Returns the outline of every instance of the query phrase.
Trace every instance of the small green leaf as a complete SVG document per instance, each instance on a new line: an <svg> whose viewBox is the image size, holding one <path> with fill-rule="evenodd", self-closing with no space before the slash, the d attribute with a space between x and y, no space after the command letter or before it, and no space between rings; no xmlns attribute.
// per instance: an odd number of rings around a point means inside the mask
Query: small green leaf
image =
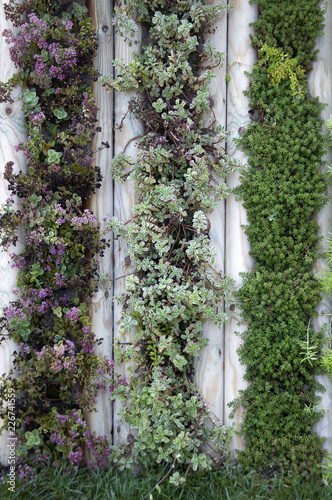
<svg viewBox="0 0 332 500"><path fill-rule="evenodd" d="M45 64L47 62L49 58L49 54L47 50L43 49L42 48L41 53L42 59Z"/></svg>
<svg viewBox="0 0 332 500"><path fill-rule="evenodd" d="M59 318L61 318L63 314L62 313L62 309L59 305L59 307L56 307L52 308L54 314Z"/></svg>

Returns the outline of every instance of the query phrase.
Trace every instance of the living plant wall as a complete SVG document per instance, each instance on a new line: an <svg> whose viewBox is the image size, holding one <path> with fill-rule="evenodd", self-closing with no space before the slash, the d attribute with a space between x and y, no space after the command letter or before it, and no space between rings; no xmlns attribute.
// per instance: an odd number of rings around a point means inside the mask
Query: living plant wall
<svg viewBox="0 0 332 500"><path fill-rule="evenodd" d="M5 7L6 16L17 29L17 34L7 29L4 34L18 73L0 86L1 102L11 102L11 90L18 85L23 86L22 102L28 130L28 140L15 148L27 158L27 172L14 173L13 162L9 161L4 170L11 196L3 207L0 218L2 246L7 249L17 243L17 227L23 223L25 230L25 246L20 254L12 253L13 266L18 268L16 300L7 307L3 321L3 339L8 335L18 343L13 370L2 378L1 399L16 402L3 407L4 428L12 431L14 419L19 446L17 450L22 476L32 474L29 459L64 461L76 469L84 463L85 452L89 449L92 455L91 466L105 466L115 462L121 466L169 464L168 474L177 468L171 479L176 485L185 480L179 473L227 464L232 430L217 423L193 383L193 358L206 341L200 335L203 320L211 318L220 325L227 319L217 307L229 289L229 280L213 267L214 253L209 243L209 214L220 199L227 195L226 185L218 180L238 166L224 152L225 133L216 122L210 109L209 88L213 69L223 64L223 57L203 35L203 29L225 12L225 7L201 1L142 2L129 1L115 7L117 28L129 36L136 26L131 16L137 8L136 19L147 33L148 43L129 65L114 62L122 74L115 80L104 78L101 83L108 89L139 91L140 95L131 101L130 110L142 122L145 132L136 159L127 158L124 151L114 159L111 171L116 180L134 179L139 200L129 221L111 220L110 227L116 236L126 238L130 246L130 256L136 267L134 274L128 277L122 298L122 330L134 333L133 340L121 362L132 361L134 367L129 381L119 380L114 371L114 361L95 356L94 337L87 312L86 300L98 287L98 268L95 256L102 253L108 243L101 237L95 217L85 205L102 181L99 168L94 166L90 142L96 131L97 111L89 85L97 76L92 64L96 49L96 40L85 8L81 3L64 0L55 3L33 0L18 4L11 0ZM112 399L119 395L124 401L122 416L136 431L133 441L121 450L111 446L108 436L98 437L88 430L82 411L92 411L98 390L110 390Z"/></svg>
<svg viewBox="0 0 332 500"><path fill-rule="evenodd" d="M227 318L216 309L230 288L230 281L213 267L214 254L209 242L209 215L220 198L227 195L227 186L218 180L238 166L222 149L226 136L214 119L208 93L213 68L223 64L223 57L204 36L211 21L224 14L226 8L203 1L128 0L115 6L115 20L120 34L130 38L140 24L147 42L128 65L114 61L120 77L100 80L107 90L140 92L130 103L130 110L145 128L136 159L127 157L124 151L113 160L111 172L116 181L134 180L139 200L129 221L112 220L109 226L116 236L127 240L136 272L128 277L120 301L123 308L121 329L134 339L118 362L130 362L133 368L129 380L118 380L112 360L97 357L85 299L98 287L98 268L95 258L107 245L93 214L86 207L87 199L100 187L101 177L89 144L96 131L97 111L89 85L97 78L92 62L97 47L93 29L82 2L31 0L18 4L10 0L4 11L18 32L4 31L18 73L0 87L1 102L11 102L11 89L23 85L22 101L29 138L16 149L27 158L27 173L15 173L13 162L6 163L5 175L11 195L0 214L1 244L5 249L16 245L18 225L25 226L25 247L19 255L12 251L12 265L18 269L16 300L7 307L3 321L3 339L8 335L17 342L13 371L2 377L1 400L16 402L3 408L4 428L12 429L14 419L22 476L32 474L28 459L67 461L74 469L82 465L87 448L92 454L91 466L105 466L116 461L121 467L167 465L173 484L183 483L188 471L226 465L232 431L216 422L193 383L193 358L206 342L200 335L203 320L211 318L221 325ZM249 167L243 174L238 193L243 199L250 223L246 230L256 264L253 272L244 276L244 283L237 296L249 325L240 354L250 384L233 406L246 409L242 429L248 447L238 455L244 471L254 469L265 475L302 476L317 476L323 455L321 440L310 429L319 416L314 375L317 363L303 356L303 344L308 334L320 349L324 335L307 327L320 297L320 284L311 270L318 253L317 224L313 218L324 204L325 179L319 172L324 149L320 115L323 106L307 93L305 77L315 58L314 43L323 26L323 12L316 1L261 0L253 41L260 57L254 67L248 92L254 121L242 134L240 145L249 155ZM106 390L123 400L122 416L136 432L133 440L121 450L111 446L108 436L98 437L88 430L82 411L92 411L98 390Z"/></svg>
<svg viewBox="0 0 332 500"><path fill-rule="evenodd" d="M324 13L316 0L273 1L261 0L259 4L260 16L254 24L253 46L257 48L258 58L250 75L248 94L253 121L242 134L239 145L249 155L248 168L243 172L238 192L246 209L249 223L245 229L256 264L252 272L243 274L243 286L237 294L242 310L242 319L250 325L243 336L244 342L239 351L241 362L247 366L245 378L250 384L233 404L235 409L241 405L244 409L242 429L247 449L239 452L239 460L244 470L254 469L268 477L278 473L286 478L301 477L309 478L319 474L323 455L322 441L310 428L320 417L316 392L323 389L314 379L320 362L303 355L303 345L309 337L319 350L322 345L323 333L314 331L309 324L320 299L321 283L313 274L313 265L319 254L318 226L314 218L325 202L323 194L327 186L327 181L320 171L324 149L324 140L320 115L323 105L309 95L306 86L306 76L318 54L314 49L316 37L322 32Z"/></svg>

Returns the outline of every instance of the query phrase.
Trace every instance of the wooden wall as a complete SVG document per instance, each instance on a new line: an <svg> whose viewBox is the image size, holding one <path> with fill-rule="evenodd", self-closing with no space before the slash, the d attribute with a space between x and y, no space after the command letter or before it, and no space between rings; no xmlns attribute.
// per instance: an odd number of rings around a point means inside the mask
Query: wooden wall
<svg viewBox="0 0 332 500"><path fill-rule="evenodd" d="M327 104L322 116L325 121L332 113L332 63L331 59L332 41L332 30L328 28L332 27L332 4L331 0L328 3L325 26L325 34L317 39L317 47L319 51L318 61L314 65L313 70L309 76L308 81L309 91L313 97L318 97L320 101ZM326 439L325 446L329 451L332 451L332 381L327 375L317 377L320 383L325 386L326 391L319 395L323 398L320 406L325 412L325 416L313 427L318 434ZM328 194L330 200L318 216L318 223L320 227L320 235L324 237L321 243L321 252L327 251L327 244L332 232L332 192L331 185ZM332 325L332 298L325 296L317 309L319 316L315 325L318 329L325 323ZM322 258L316 263L315 272L322 277L326 269L326 260ZM332 148L329 147L325 159L329 166L332 162ZM323 1L321 3L322 9L327 2ZM331 336L331 326L327 331Z"/></svg>
<svg viewBox="0 0 332 500"><path fill-rule="evenodd" d="M211 96L217 120L231 132L226 145L228 153L245 164L246 157L236 149L232 141L249 122L247 100L243 94L249 82L244 72L250 70L257 54L250 46L249 35L252 29L248 25L258 17L258 7L247 0L235 0L233 9L217 23L211 37L218 50L226 53L225 68L215 72L216 76L211 86ZM243 331L245 325L238 327L239 311L235 304L229 303L224 307L229 316L229 323L221 330L209 322L204 326L203 335L209 338L209 346L200 352L196 361L196 382L213 413L225 424L230 424L228 403L236 397L239 390L245 387L243 379L244 367L240 365L236 351L241 339L234 333ZM126 111L130 95L110 94L95 83L94 92L99 111L99 121L102 131L95 139L94 148L98 148L102 141L108 141L111 147L98 153L96 162L101 167L104 178L103 184L97 195L92 197L90 207L103 225L102 218L115 216L122 220L130 219L130 209L136 201L132 185L113 183L109 171L111 157L121 151L131 138L141 133L140 124L128 115L121 132L117 127ZM100 288L91 301L90 311L96 336L104 339L98 353L113 356L113 344L123 351L130 338L119 338L118 326L121 310L120 306L113 302L114 295L121 293L125 280L124 276L131 272L131 264L127 256L126 241L115 241L100 261L102 278ZM248 244L241 225L246 223L246 214L240 202L231 194L225 202L221 202L211 219L211 241L217 252L217 267L234 279L236 289L241 286L240 272L250 270L254 264L249 254ZM111 18L111 2L107 0L90 0L89 5L99 42L98 56L95 64L102 75L113 73L112 59L118 58L127 63L131 60L133 50L139 50L139 45L131 47L115 34ZM17 170L24 169L23 155L15 152L14 145L24 140L25 132L19 104L16 100L14 105L0 105L0 160L2 167L8 161L13 159ZM330 58L331 48L331 33L326 29L326 34L317 41L320 51L319 59L309 79L310 92L330 105L324 112L324 119L332 112L332 99ZM107 394L100 396L97 405L97 412L86 416L92 429L99 434L113 434L115 443L127 443L131 438L131 430L125 423L120 423L117 415L119 404L111 405ZM15 273L8 262L8 253L0 253L0 308L5 307L12 298L11 290L15 287ZM327 439L328 448L332 451L332 387L328 377L320 377L327 388L322 404L326 412L324 418L316 426L316 430ZM5 81L14 70L8 56L8 47L1 37L0 42L0 62L1 80ZM332 226L332 208L330 203L319 216L321 231L324 236L323 249ZM12 342L6 341L0 345L0 373L9 370L11 365L10 356L14 346ZM319 313L331 313L331 301L324 298L319 309ZM6 434L0 440L0 460L5 461ZM239 174L234 172L226 181L231 188L237 185ZM6 183L0 178L1 202L8 197ZM2 2L0 8L1 33L7 26L5 22ZM137 148L133 140L127 148L128 155L134 155ZM243 448L242 438L234 437L233 448ZM327 25L331 26L332 4L330 0L327 15ZM326 262L322 260L317 263L317 272L322 273ZM236 414L236 429L241 423L241 413ZM128 367L122 366L119 370L124 377ZM226 71L230 78L226 84ZM326 316L322 316L320 321L326 321Z"/></svg>

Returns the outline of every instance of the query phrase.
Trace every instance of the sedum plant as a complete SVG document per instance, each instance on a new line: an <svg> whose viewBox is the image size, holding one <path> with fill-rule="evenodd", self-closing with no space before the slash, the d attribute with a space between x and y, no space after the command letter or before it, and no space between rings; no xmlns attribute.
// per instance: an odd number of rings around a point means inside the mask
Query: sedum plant
<svg viewBox="0 0 332 500"><path fill-rule="evenodd" d="M215 421L193 382L193 358L207 342L201 335L202 323L209 318L221 325L228 319L220 309L220 302L229 294L230 280L214 268L214 251L209 242L210 223L208 216L216 205L227 193L227 189L220 179L239 166L222 149L227 135L215 121L209 99L209 84L213 78L212 69L222 65L224 57L204 36L202 29L225 12L225 5L210 5L205 1L190 1L174 0L170 2L131 0L115 4L115 22L120 33L129 38L136 28L133 18L148 32L149 43L126 64L119 60L113 61L120 75L116 78L105 76L99 80L107 90L139 92L129 104L131 112L144 126L144 136L140 139L138 155L134 159L121 152L112 162L111 173L118 182L133 180L140 202L133 208L130 220L124 221L113 219L109 224L116 238L126 238L130 257L136 271L128 277L122 294L117 299L122 305L121 332L131 334L132 341L123 355L119 355L118 362L129 362L133 366L129 383L120 394L124 401L122 418L138 431L119 460L132 456L135 464L146 466L165 463L178 470L170 478L177 484L182 480L181 469L185 471L209 468L213 465L224 466L227 462L232 431Z"/></svg>
<svg viewBox="0 0 332 500"><path fill-rule="evenodd" d="M254 24L253 46L257 48L260 59L254 65L247 94L253 116L258 117L246 129L239 141L242 148L249 156L247 169L243 172L238 192L247 211L248 224L245 228L251 247L250 253L256 262L253 272L243 274L243 285L236 295L242 309L242 320L248 324L239 353L241 362L246 365L245 378L250 384L233 403L233 408L244 407L244 417L242 427L246 448L238 453L240 463L245 471L255 470L267 477L279 475L289 482L297 477L310 478L320 475L320 466L323 456L322 439L312 432L312 425L320 419L318 392L324 389L313 377L321 368L312 346L319 351L323 343L324 332L315 332L310 326L310 321L320 300L321 284L313 272L313 265L319 254L318 226L314 218L327 201L323 194L327 186L326 177L320 171L324 149L324 138L321 130L322 122L320 114L324 106L305 91L305 73L312 68L317 52L314 48L315 39L322 31L324 13L316 0L293 2L260 0L261 15Z"/></svg>

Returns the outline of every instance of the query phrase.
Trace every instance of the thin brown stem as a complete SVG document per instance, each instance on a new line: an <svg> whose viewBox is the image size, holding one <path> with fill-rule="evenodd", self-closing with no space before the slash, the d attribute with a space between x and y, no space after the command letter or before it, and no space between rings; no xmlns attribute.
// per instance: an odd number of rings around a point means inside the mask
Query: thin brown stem
<svg viewBox="0 0 332 500"><path fill-rule="evenodd" d="M131 272L133 273L129 273L125 275L123 275L114 279L109 280L113 282L118 280L129 276L133 274L135 274L135 272Z"/></svg>
<svg viewBox="0 0 332 500"><path fill-rule="evenodd" d="M175 457L172 464L170 468L163 478L155 485L143 499L144 500L150 497L151 493L165 480L173 469L175 464L176 458L177 457Z"/></svg>
<svg viewBox="0 0 332 500"><path fill-rule="evenodd" d="M137 139L142 138L145 136L143 135L138 135L130 139L129 140L126 144L124 148L123 152L124 154L127 148L131 142Z"/></svg>

